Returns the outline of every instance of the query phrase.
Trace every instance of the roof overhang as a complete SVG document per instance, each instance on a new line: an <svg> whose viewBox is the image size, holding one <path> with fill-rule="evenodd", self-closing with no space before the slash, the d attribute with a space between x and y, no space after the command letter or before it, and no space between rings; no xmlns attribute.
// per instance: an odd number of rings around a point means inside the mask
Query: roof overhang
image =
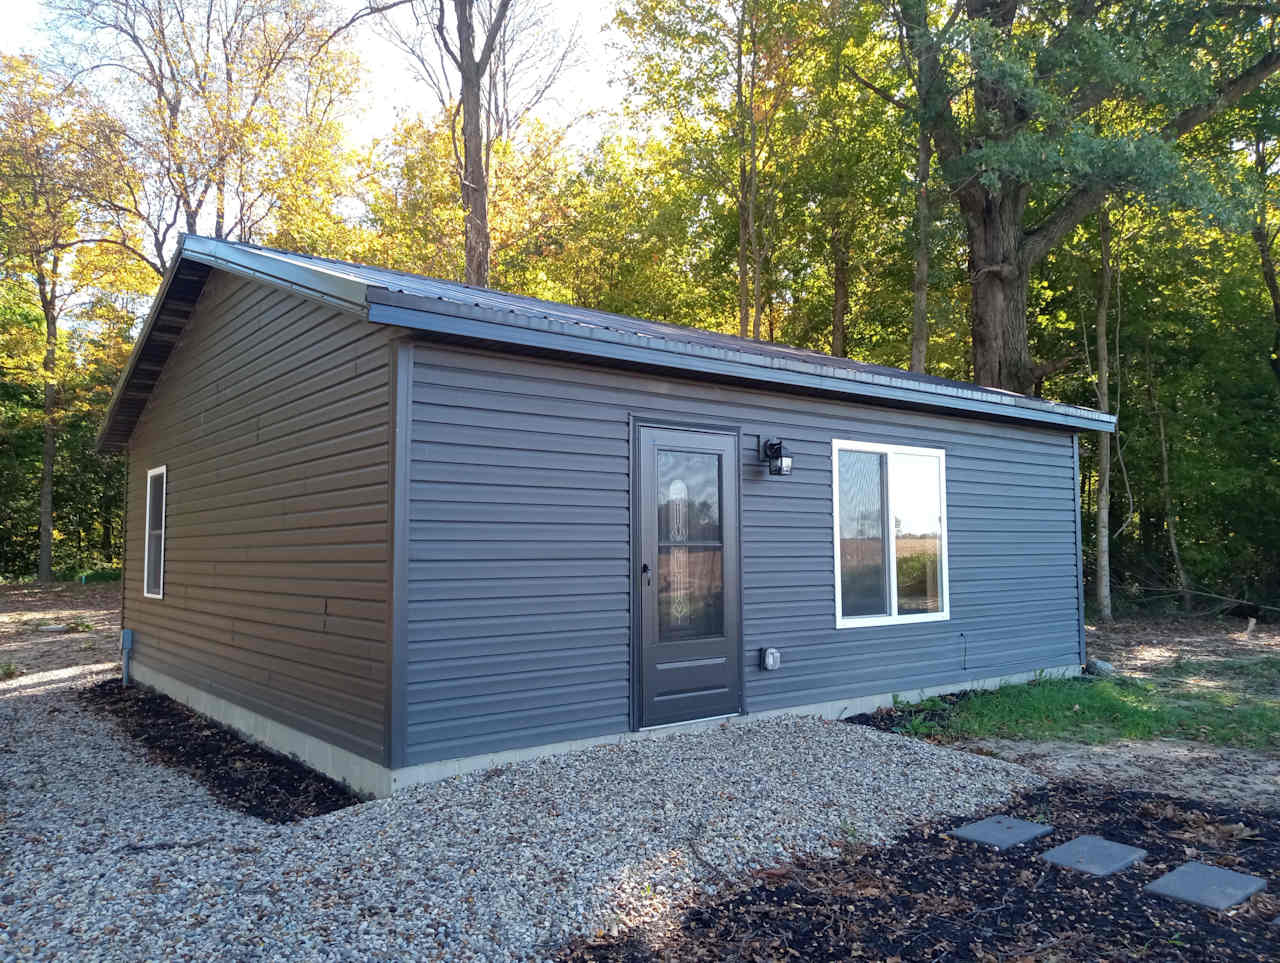
<svg viewBox="0 0 1280 963"><path fill-rule="evenodd" d="M367 293L369 321L417 330L442 339L537 354L569 356L626 367L671 371L689 376L787 391L857 400L866 403L1036 425L1050 429L1114 431L1115 416L1086 408L1045 401L1010 392L940 380L923 382L874 371L858 371L791 357L769 357L728 347L641 335L614 329L455 303L369 286Z"/></svg>
<svg viewBox="0 0 1280 963"><path fill-rule="evenodd" d="M828 363L820 354L795 350L753 351L751 341L738 348L734 339L681 337L681 327L634 322L635 331L603 320L551 316L556 306L512 297L510 309L472 302L463 294L430 297L371 283L369 277L382 275L395 284L394 273L186 234L181 241L109 404L96 444L100 452L123 451L172 351L186 329L213 269L257 280L377 323L397 326L439 339L528 354L569 357L619 367L672 373L688 377L875 404L1071 431L1114 431L1116 416L1087 408L1056 403L1011 392L911 374L877 366Z"/></svg>

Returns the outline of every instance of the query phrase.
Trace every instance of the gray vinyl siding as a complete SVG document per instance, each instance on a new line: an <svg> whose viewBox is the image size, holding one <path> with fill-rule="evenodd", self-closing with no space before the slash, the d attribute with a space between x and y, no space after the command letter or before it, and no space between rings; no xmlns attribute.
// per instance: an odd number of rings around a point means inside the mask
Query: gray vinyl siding
<svg viewBox="0 0 1280 963"><path fill-rule="evenodd" d="M751 712L924 687L1077 663L1082 655L1073 436L1069 433L1017 427L420 343L414 351L411 441L404 733L407 764L623 732L629 727L631 419L715 426L742 433L741 493L745 707ZM836 630L834 623L831 454L832 438L946 448L951 618L946 622ZM791 477L771 478L754 454L759 435L782 437L796 456ZM783 650L783 669L770 674L757 669L756 651L767 644Z"/></svg>
<svg viewBox="0 0 1280 963"><path fill-rule="evenodd" d="M216 272L206 285L192 320L171 356L130 440L123 626L134 630L134 661L311 735L379 762L388 758L390 563L389 526L390 334L394 333L274 287ZM144 598L142 584L146 478L148 468L168 465L163 599Z"/></svg>

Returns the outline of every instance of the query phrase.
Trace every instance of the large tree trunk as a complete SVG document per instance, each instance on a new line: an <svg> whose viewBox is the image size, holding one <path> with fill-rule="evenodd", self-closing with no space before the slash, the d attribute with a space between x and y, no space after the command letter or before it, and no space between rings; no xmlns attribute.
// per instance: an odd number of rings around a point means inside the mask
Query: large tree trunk
<svg viewBox="0 0 1280 963"><path fill-rule="evenodd" d="M465 277L468 284L487 287L489 282L490 250L490 236L487 213L487 174L484 167L483 140L481 120L481 83L478 70L472 65L464 65L462 81L463 145L464 149L461 195L465 212ZM470 37L462 42L464 51L470 48Z"/></svg>
<svg viewBox="0 0 1280 963"><path fill-rule="evenodd" d="M1030 391L1037 379L1029 352L1026 311L1030 272L1021 251L1023 211L1025 207L1026 188L1019 187L996 196L980 187L970 187L960 194L960 206L965 216L968 241L971 291L974 380L979 384L1024 393Z"/></svg>
<svg viewBox="0 0 1280 963"><path fill-rule="evenodd" d="M848 242L844 232L839 225L832 227L830 244L833 270L833 285L834 293L832 323L832 354L837 357L847 357L846 334L846 322L849 306L849 292L850 270Z"/></svg>
<svg viewBox="0 0 1280 963"><path fill-rule="evenodd" d="M932 140L927 125L922 123L918 134L917 189L917 221L918 237L913 280L913 317L910 370L923 374L926 370L929 337L929 325L927 312L930 230L930 209L927 187L932 163Z"/></svg>
<svg viewBox="0 0 1280 963"><path fill-rule="evenodd" d="M451 53L459 73L463 144L463 164L460 181L460 192L465 214L465 277L468 284L488 287L491 247L487 205L488 189L482 106L482 85L499 33L502 28L511 0L500 0L487 27L481 52L477 55L475 48L474 0L454 0L458 44L456 53ZM443 7L441 2L438 29L444 38Z"/></svg>
<svg viewBox="0 0 1280 963"><path fill-rule="evenodd" d="M1110 507L1111 451L1109 431L1098 431L1098 486L1096 512L1096 542L1097 546L1096 589L1099 617L1104 623L1113 621L1109 546L1110 538ZM1098 371L1097 378L1097 396L1099 411L1109 412L1109 380L1108 313L1112 276L1110 253L1111 239L1111 227L1108 210L1104 207L1099 210L1100 274L1095 327Z"/></svg>

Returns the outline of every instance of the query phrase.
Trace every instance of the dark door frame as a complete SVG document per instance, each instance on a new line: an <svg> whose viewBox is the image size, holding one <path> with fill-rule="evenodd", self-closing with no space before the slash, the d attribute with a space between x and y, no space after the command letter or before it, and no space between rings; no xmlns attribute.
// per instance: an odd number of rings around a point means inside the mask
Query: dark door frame
<svg viewBox="0 0 1280 963"><path fill-rule="evenodd" d="M638 483L640 458L640 436L642 428L681 430L729 436L733 441L734 470L737 474L737 492L735 516L731 522L737 526L737 597L725 601L736 606L739 631L738 686L740 715L746 713L743 603L742 450L742 427L722 423L691 421L651 414L640 415L633 413L629 416L631 438L629 468L630 501L629 534L631 563L628 596L630 615L629 665L630 673L630 729L635 732L642 728L643 701L641 604L636 592L642 564L642 540L639 533L642 494Z"/></svg>

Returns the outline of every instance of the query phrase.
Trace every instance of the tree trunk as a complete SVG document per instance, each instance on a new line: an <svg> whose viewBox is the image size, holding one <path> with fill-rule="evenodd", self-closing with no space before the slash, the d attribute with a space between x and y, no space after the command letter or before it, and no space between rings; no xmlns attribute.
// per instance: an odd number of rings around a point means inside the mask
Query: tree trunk
<svg viewBox="0 0 1280 963"><path fill-rule="evenodd" d="M1097 546L1096 587L1099 617L1102 622L1111 622L1113 618L1111 590L1110 549L1110 503L1111 457L1110 432L1098 431L1098 482L1096 516L1096 542ZM1097 352L1097 398L1099 411L1109 412L1109 380L1108 313L1112 276L1110 253L1111 239L1111 227L1108 210L1104 207L1099 210L1100 262L1100 274L1095 329Z"/></svg>
<svg viewBox="0 0 1280 963"><path fill-rule="evenodd" d="M482 85L498 33L502 27L511 0L501 0L488 26L482 52L477 56L475 48L474 0L454 0L458 44L455 59L459 74L462 115L463 165L460 181L460 192L465 214L465 279L468 284L486 287L489 283L491 245L487 206L488 191L483 128Z"/></svg>
<svg viewBox="0 0 1280 963"><path fill-rule="evenodd" d="M739 336L745 339L749 336L750 300L748 266L748 254L750 238L747 204L748 192L747 151L745 130L746 120L745 98L743 93L745 44L745 11L739 11L736 33L735 87L736 127L735 132L738 155L738 181L737 202L738 224L738 249L737 253Z"/></svg>
<svg viewBox="0 0 1280 963"><path fill-rule="evenodd" d="M832 324L832 355L838 357L846 357L847 353L845 325L849 307L849 290L850 270L848 245L844 231L838 226L834 226L831 235L831 250L834 294Z"/></svg>
<svg viewBox="0 0 1280 963"><path fill-rule="evenodd" d="M483 162L483 140L481 120L481 84L479 74L474 64L464 66L462 82L463 143L464 151L461 193L465 214L465 277L468 284L487 287L489 282L490 250L490 237L487 213L487 177ZM469 44L464 42L464 51Z"/></svg>
<svg viewBox="0 0 1280 963"><path fill-rule="evenodd" d="M1021 251L1023 213L1027 191L1022 186L997 196L978 186L968 188L960 194L960 206L965 216L968 241L971 291L974 379L978 384L1024 393L1032 389L1037 379L1030 359L1026 311L1030 272Z"/></svg>
<svg viewBox="0 0 1280 963"><path fill-rule="evenodd" d="M1268 199L1264 193L1260 201L1252 234L1259 252L1263 277L1271 300L1275 332L1269 359L1274 374L1280 380L1280 284L1277 280L1277 275L1273 252L1273 237L1269 226L1268 211ZM1266 185L1268 169L1265 138L1260 135L1255 141L1255 163L1260 183Z"/></svg>
<svg viewBox="0 0 1280 963"><path fill-rule="evenodd" d="M917 186L917 220L918 236L913 283L913 317L910 371L925 373L929 340L929 325L927 312L930 230L930 208L927 188L932 160L932 143L928 127L922 121L918 137Z"/></svg>
<svg viewBox="0 0 1280 963"><path fill-rule="evenodd" d="M748 138L748 189L747 224L751 247L752 265L752 299L753 303L752 336L756 341L761 339L762 271L763 260L759 221L759 166L758 141L759 127L756 115L756 71L757 61L756 38L756 26L752 10L750 43L751 47L751 60L746 107Z"/></svg>
<svg viewBox="0 0 1280 963"><path fill-rule="evenodd" d="M99 552L105 564L109 564L113 557L113 526L110 511L110 506L104 503L100 508L101 513L101 530Z"/></svg>
<svg viewBox="0 0 1280 963"><path fill-rule="evenodd" d="M57 391L55 371L56 364L57 322L56 316L46 306L46 348L43 364L45 374L43 416L43 445L40 502L38 574L39 581L52 581L53 493L53 477L56 452L55 419Z"/></svg>
<svg viewBox="0 0 1280 963"><path fill-rule="evenodd" d="M1155 391L1149 346L1147 360L1148 380L1148 396L1157 425L1161 468L1161 487L1167 534L1177 589L1181 594L1184 613L1191 610L1191 598L1184 568L1181 561L1176 528L1176 514L1171 489L1168 443L1164 415Z"/></svg>
<svg viewBox="0 0 1280 963"><path fill-rule="evenodd" d="M738 233L738 254L737 258L738 278L739 335L744 339L750 336L750 286L749 255L750 237L747 192L747 175L746 158L742 155L739 166Z"/></svg>

